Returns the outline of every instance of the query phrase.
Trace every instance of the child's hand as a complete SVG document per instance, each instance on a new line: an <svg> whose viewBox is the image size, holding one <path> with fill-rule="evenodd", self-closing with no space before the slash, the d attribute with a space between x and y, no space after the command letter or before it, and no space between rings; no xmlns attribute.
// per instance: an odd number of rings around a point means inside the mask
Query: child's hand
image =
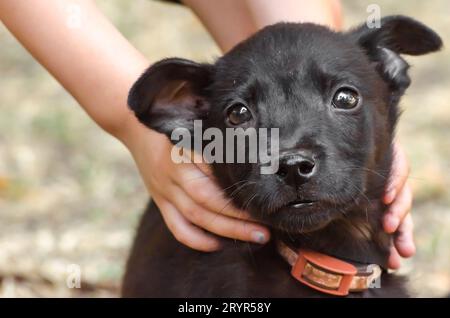
<svg viewBox="0 0 450 318"><path fill-rule="evenodd" d="M391 204L384 218L384 228L387 233L396 233L389 261L389 267L396 270L400 265L400 256L405 257L411 257L415 252L415 247L413 239L413 224L410 212L412 205L412 192L407 180L409 172L409 167L407 159L403 150L398 144L394 144L394 159L390 179L383 200L384 204Z"/></svg>
<svg viewBox="0 0 450 318"><path fill-rule="evenodd" d="M165 136L152 131L138 123L134 122L132 129L134 131L125 143L133 155L141 175L152 198L158 206L169 229L178 241L194 249L205 251L213 251L220 248L220 242L212 233L220 236L245 241L250 241L263 244L269 240L270 232L265 227L251 221L248 215L244 212L234 208L229 200L223 197L223 191L219 189L208 175L209 170L206 164L195 164L191 163L175 164L171 159L171 150L173 146Z"/></svg>

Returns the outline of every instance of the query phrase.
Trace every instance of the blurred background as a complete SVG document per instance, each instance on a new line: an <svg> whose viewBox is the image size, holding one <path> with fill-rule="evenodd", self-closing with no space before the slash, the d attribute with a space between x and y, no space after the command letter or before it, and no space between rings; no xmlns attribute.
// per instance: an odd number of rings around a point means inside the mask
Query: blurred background
<svg viewBox="0 0 450 318"><path fill-rule="evenodd" d="M121 144L98 128L67 93L58 84L18 43L9 33L4 26L0 26L0 296L9 297L48 296L64 297L83 296L106 297L119 295L120 282L134 230L148 196L134 166L131 156ZM418 253L413 259L404 261L401 272L410 275L412 287L422 296L443 296L450 290L450 54L446 48L439 53L423 57L407 58L412 66L411 73L413 82L402 102L404 111L399 127L399 139L408 153L411 164L410 180L414 188L415 200L413 212ZM97 0L98 5L128 39L152 61L171 56L178 56L211 63L221 52L194 15L186 7L147 0ZM378 1L382 15L397 13L409 15L427 24L442 36L445 44L450 43L450 2L445 0L421 1ZM367 16L366 9L372 1L343 1L345 28L364 22ZM82 277L81 288L69 289L66 285L69 264L80 265Z"/></svg>

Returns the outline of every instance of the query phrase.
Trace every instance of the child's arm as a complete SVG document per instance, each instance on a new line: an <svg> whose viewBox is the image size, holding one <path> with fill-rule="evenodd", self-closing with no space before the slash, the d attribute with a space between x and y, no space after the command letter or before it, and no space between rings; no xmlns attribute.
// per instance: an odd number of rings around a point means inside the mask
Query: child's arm
<svg viewBox="0 0 450 318"><path fill-rule="evenodd" d="M154 132L139 124L127 106L127 97L129 89L133 83L149 65L148 61L132 46L98 10L91 0L0 0L0 18L11 32L24 46L76 99L94 121L125 144L132 154L147 188L160 209L166 223L176 238L183 243L195 249L210 251L219 248L219 242L216 237L204 231L235 239L262 243L268 240L270 235L267 229L260 225L244 220L246 215L232 207L209 177L205 176L199 166L192 164L177 165L172 162L170 155L171 145L165 136Z"/></svg>

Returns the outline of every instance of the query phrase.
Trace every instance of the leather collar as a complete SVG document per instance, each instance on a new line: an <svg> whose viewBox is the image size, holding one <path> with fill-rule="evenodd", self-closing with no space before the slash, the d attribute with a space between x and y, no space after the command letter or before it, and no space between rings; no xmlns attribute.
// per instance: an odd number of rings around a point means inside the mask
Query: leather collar
<svg viewBox="0 0 450 318"><path fill-rule="evenodd" d="M377 264L372 264L350 263L337 258L310 250L300 249L296 252L291 248L281 241L277 241L277 249L280 254L292 267L291 273L294 278L306 285L321 292L332 295L345 296L350 292L361 292L373 287L375 282L379 279L382 273L382 268Z"/></svg>

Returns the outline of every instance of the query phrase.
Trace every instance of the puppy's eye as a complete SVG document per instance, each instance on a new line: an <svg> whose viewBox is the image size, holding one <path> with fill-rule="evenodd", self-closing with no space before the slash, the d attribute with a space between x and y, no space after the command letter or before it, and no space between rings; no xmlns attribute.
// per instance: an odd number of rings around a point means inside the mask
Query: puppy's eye
<svg viewBox="0 0 450 318"><path fill-rule="evenodd" d="M354 90L350 88L340 88L335 94L332 102L333 106L339 109L349 110L354 108L358 105L360 98L358 93Z"/></svg>
<svg viewBox="0 0 450 318"><path fill-rule="evenodd" d="M250 111L245 105L241 103L237 103L229 107L227 114L228 118L228 122L233 125L240 125L251 120L252 119L252 115Z"/></svg>

